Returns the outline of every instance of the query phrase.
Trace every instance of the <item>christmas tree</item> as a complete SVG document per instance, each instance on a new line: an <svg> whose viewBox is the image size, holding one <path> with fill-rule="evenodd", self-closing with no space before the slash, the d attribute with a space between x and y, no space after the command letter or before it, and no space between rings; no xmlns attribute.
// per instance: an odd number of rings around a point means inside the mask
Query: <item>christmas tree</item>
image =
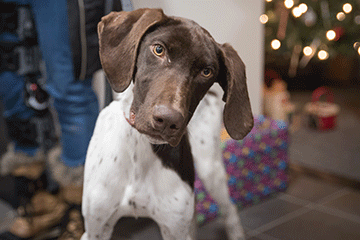
<svg viewBox="0 0 360 240"><path fill-rule="evenodd" d="M297 69L306 67L310 61L325 61L335 57L340 54L351 57L360 54L360 0L266 0L265 6L265 13L260 17L260 21L265 25L265 49L267 57L280 57L289 63L289 69L288 73L291 78L296 75Z"/></svg>

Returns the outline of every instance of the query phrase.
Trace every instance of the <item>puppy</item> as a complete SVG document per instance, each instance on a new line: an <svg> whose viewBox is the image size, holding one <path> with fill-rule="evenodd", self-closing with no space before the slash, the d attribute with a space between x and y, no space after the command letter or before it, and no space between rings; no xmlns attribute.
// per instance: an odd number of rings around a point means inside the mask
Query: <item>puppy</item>
<svg viewBox="0 0 360 240"><path fill-rule="evenodd" d="M234 49L229 44L217 44L207 31L191 20L166 16L161 9L140 9L130 12L113 12L103 18L98 25L100 48L100 56L103 68L112 88L117 92L121 92L118 99L112 103L100 113L88 150L86 162L82 211L85 219L85 232L82 239L110 239L115 224L122 216L151 217L159 226L164 239L195 239L196 222L194 216L195 199L194 194L194 165L206 188L219 204L224 218L229 239L244 239L244 234L237 212L236 206L231 203L227 187L226 173L222 164L219 135L222 121L231 137L235 139L241 139L253 128L253 119L247 89L244 64ZM211 88L217 82L223 90ZM222 114L223 105L221 99L226 103Z"/></svg>

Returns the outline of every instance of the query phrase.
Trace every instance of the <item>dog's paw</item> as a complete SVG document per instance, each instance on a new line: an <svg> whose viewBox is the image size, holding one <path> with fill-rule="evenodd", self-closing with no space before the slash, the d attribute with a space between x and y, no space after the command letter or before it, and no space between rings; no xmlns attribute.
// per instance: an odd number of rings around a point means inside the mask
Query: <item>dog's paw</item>
<svg viewBox="0 0 360 240"><path fill-rule="evenodd" d="M226 217L225 220L225 226L228 237L229 240L245 240L245 233L241 223L241 221L237 211L236 210L235 206L232 212L231 210Z"/></svg>

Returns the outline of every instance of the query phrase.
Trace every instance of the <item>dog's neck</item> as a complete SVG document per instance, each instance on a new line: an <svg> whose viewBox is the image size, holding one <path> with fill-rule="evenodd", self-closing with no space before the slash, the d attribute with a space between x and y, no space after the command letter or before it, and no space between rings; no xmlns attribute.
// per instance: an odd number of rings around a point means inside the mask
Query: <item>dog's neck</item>
<svg viewBox="0 0 360 240"><path fill-rule="evenodd" d="M194 189L195 173L193 158L189 141L187 133L186 135L185 133L180 142L176 147L172 147L167 144L163 144L159 145L153 144L151 145L154 152L160 159L164 167L172 169L180 176L182 180L190 185L192 189Z"/></svg>
<svg viewBox="0 0 360 240"><path fill-rule="evenodd" d="M194 189L195 174L193 158L187 132L182 138L180 142L176 147L172 147L167 144L159 144L161 145L151 144L153 152L160 158L164 167L174 170L181 178L185 182L189 184L192 189ZM131 103L133 99L133 83L131 83L127 90L120 94L116 96L116 100L122 102L122 109L123 107L125 117L129 117L128 115Z"/></svg>

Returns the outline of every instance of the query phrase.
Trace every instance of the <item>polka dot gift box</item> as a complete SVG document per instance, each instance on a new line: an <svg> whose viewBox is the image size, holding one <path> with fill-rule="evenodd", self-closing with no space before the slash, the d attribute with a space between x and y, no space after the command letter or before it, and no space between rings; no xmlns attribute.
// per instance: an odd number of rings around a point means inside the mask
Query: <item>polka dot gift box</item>
<svg viewBox="0 0 360 240"><path fill-rule="evenodd" d="M222 130L221 137L221 147L223 151L223 159L226 169L230 196L232 201L237 204L238 208L242 209L249 206L257 204L266 199L273 197L279 192L285 191L288 185L288 157L287 153L289 137L288 136L288 127L286 123L282 121L272 120L263 116L259 116L254 119L254 127L250 133L242 140L238 141L230 138L225 129ZM206 191L200 179L196 175L195 186L197 218L199 224L203 224L214 219L220 214L219 209L217 204Z"/></svg>

